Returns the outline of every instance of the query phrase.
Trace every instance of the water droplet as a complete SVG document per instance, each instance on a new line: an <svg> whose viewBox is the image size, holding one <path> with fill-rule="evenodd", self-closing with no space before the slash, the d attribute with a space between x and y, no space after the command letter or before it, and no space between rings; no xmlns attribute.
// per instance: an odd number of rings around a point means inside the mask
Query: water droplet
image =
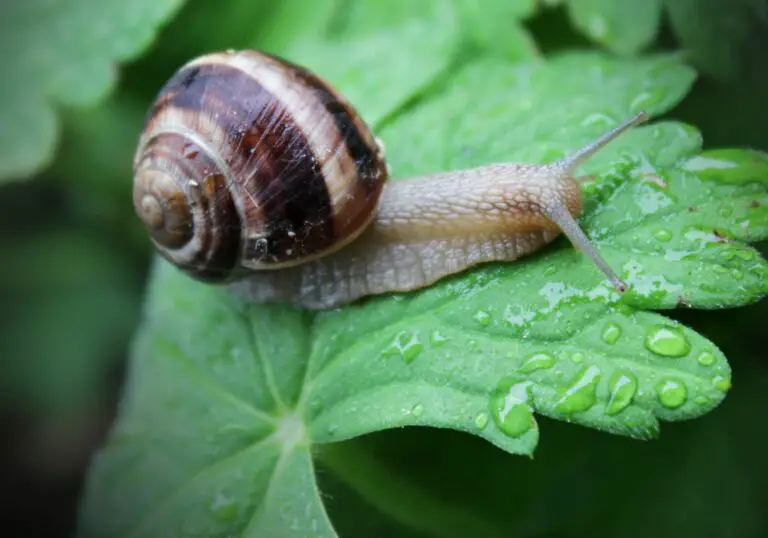
<svg viewBox="0 0 768 538"><path fill-rule="evenodd" d="M490 401L490 413L500 430L510 437L519 437L537 426L533 417L533 410L530 404L531 397L530 392L530 382L521 382L515 383L514 379L505 378L499 384Z"/></svg>
<svg viewBox="0 0 768 538"><path fill-rule="evenodd" d="M728 272L727 268L719 264L715 264L714 266L713 264L713 269L716 273L723 274Z"/></svg>
<svg viewBox="0 0 768 538"><path fill-rule="evenodd" d="M712 365L715 361L715 357L711 352L705 351L699 354L697 358L698 363L704 366L708 366Z"/></svg>
<svg viewBox="0 0 768 538"><path fill-rule="evenodd" d="M626 426L633 429L639 427L642 423L636 418L630 418L625 421Z"/></svg>
<svg viewBox="0 0 768 538"><path fill-rule="evenodd" d="M333 434L338 430L339 426L339 425L335 423L332 423L328 425L326 429L327 433L332 435Z"/></svg>
<svg viewBox="0 0 768 538"><path fill-rule="evenodd" d="M411 363L421 352L424 346L420 341L417 333L404 332L398 334L395 338L383 352L386 356L396 355L400 355L406 363Z"/></svg>
<svg viewBox="0 0 768 538"><path fill-rule="evenodd" d="M587 410L593 406L596 402L596 388L600 378L600 369L596 366L592 365L583 369L575 377L571 385L562 395L556 403L557 410L566 414L570 414Z"/></svg>
<svg viewBox="0 0 768 538"><path fill-rule="evenodd" d="M672 379L667 379L659 382L656 388L658 392L660 403L665 407L673 409L678 407L686 401L687 397L687 389L683 383Z"/></svg>
<svg viewBox="0 0 768 538"><path fill-rule="evenodd" d="M663 209L678 203L678 200L654 182L643 182L637 186L637 191L635 197L635 201L639 210L645 215L654 214Z"/></svg>
<svg viewBox="0 0 768 538"><path fill-rule="evenodd" d="M443 345L448 339L448 338L441 334L437 329L432 332L430 336L430 341L433 347L439 347Z"/></svg>
<svg viewBox="0 0 768 538"><path fill-rule="evenodd" d="M485 428L487 426L488 422L488 415L485 413L481 413L476 416L475 421L475 427L481 430Z"/></svg>
<svg viewBox="0 0 768 538"><path fill-rule="evenodd" d="M551 368L555 363L555 358L549 354L543 353L536 353L531 355L525 359L519 369L520 373L530 373L537 370Z"/></svg>
<svg viewBox="0 0 768 538"><path fill-rule="evenodd" d="M421 404L417 404L415 405L414 405L411 411L412 416L418 418L423 414L424 410L424 406Z"/></svg>
<svg viewBox="0 0 768 538"><path fill-rule="evenodd" d="M724 217L730 217L733 213L733 207L729 205L724 204L720 206L719 205L717 212L719 216Z"/></svg>
<svg viewBox="0 0 768 538"><path fill-rule="evenodd" d="M703 171L712 169L723 170L738 167L736 163L730 161L710 158L699 156L688 159L683 166L684 170L695 171Z"/></svg>
<svg viewBox="0 0 768 538"><path fill-rule="evenodd" d="M621 337L622 331L619 325L612 322L608 322L605 326L602 332L601 336L604 342L612 345L616 343L619 339Z"/></svg>
<svg viewBox="0 0 768 538"><path fill-rule="evenodd" d="M737 250L736 255L740 258L745 261L750 261L754 259L754 252L750 250Z"/></svg>
<svg viewBox="0 0 768 538"><path fill-rule="evenodd" d="M217 492L213 498L209 507L212 514L218 521L230 521L234 519L237 514L237 506L234 500L221 492Z"/></svg>
<svg viewBox="0 0 768 538"><path fill-rule="evenodd" d="M653 237L657 239L658 241L663 242L667 242L671 240L674 234L669 230L665 229L658 229L653 232Z"/></svg>
<svg viewBox="0 0 768 538"><path fill-rule="evenodd" d="M739 280L743 279L744 275L742 271L735 268L731 270L731 274L732 276L735 280Z"/></svg>
<svg viewBox="0 0 768 538"><path fill-rule="evenodd" d="M580 352L576 352L571 356L571 360L575 363L581 363L584 359L585 358L584 354Z"/></svg>
<svg viewBox="0 0 768 538"><path fill-rule="evenodd" d="M523 306L515 304L515 305L510 304L506 306L503 316L505 322L509 327L516 328L526 327L534 320L537 314L532 310L525 310Z"/></svg>
<svg viewBox="0 0 768 538"><path fill-rule="evenodd" d="M722 392L727 392L731 386L731 382L730 378L722 376L715 376L712 381L714 387Z"/></svg>
<svg viewBox="0 0 768 538"><path fill-rule="evenodd" d="M697 396L694 400L695 403L699 405L703 405L707 403L708 401L706 397L704 396Z"/></svg>
<svg viewBox="0 0 768 538"><path fill-rule="evenodd" d="M652 352L658 355L669 357L681 357L687 355L690 350L690 344L680 330L672 327L659 325L648 326L644 345Z"/></svg>
<svg viewBox="0 0 768 538"><path fill-rule="evenodd" d="M611 415L616 415L626 408L632 401L639 385L636 377L632 372L624 370L616 370L609 380L610 399L606 407L606 414Z"/></svg>
<svg viewBox="0 0 768 538"><path fill-rule="evenodd" d="M735 256L736 255L732 248L721 252L720 255L724 260L728 261L732 260Z"/></svg>
<svg viewBox="0 0 768 538"><path fill-rule="evenodd" d="M492 319L492 317L488 312L483 310L480 310L475 313L474 318L481 325L485 327L489 325Z"/></svg>
<svg viewBox="0 0 768 538"><path fill-rule="evenodd" d="M556 273L557 269L558 268L554 265L550 265L543 271L544 276L550 276Z"/></svg>

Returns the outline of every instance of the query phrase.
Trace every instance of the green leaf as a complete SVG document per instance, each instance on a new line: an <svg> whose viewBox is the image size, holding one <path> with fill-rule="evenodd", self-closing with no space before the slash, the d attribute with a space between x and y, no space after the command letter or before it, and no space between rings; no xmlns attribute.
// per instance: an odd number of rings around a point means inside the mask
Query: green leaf
<svg viewBox="0 0 768 538"><path fill-rule="evenodd" d="M464 48L479 48L487 52L492 51L515 60L521 52L528 54L536 50L536 46L518 21L532 15L536 8L534 0L513 0L506 2L487 2L479 0L424 0L417 2L406 0L364 0L350 3L344 11L337 16L337 31L345 36L361 37L382 29L400 27L404 23L425 24L429 26L454 26L460 32ZM451 33L441 32L435 27L433 33L424 35L434 35L433 41L438 42L450 37ZM420 50L417 46L411 50Z"/></svg>
<svg viewBox="0 0 768 538"><path fill-rule="evenodd" d="M514 2L491 9L469 0L411 2L407 0L388 1L368 0L354 3L339 16L331 39L319 42L302 38L284 51L286 55L317 72L340 89L365 115L366 120L375 127L387 121L389 115L397 113L419 101L444 83L456 66L464 62L470 49L473 53L496 54L510 60L524 60L538 55L535 46L517 19L530 11L525 2ZM370 68L382 58L392 54L399 50L409 61L392 62L388 70L388 84L381 84L380 70ZM425 41L424 35L437 36ZM263 45L260 36L255 44ZM344 62L337 61L343 56Z"/></svg>
<svg viewBox="0 0 768 538"><path fill-rule="evenodd" d="M0 11L0 61L7 68L0 90L0 116L4 117L0 125L0 181L28 176L38 172L50 162L55 150L58 131L57 107L90 106L102 99L115 85L115 63L132 59L148 46L156 31L179 6L179 0L169 0L162 2L131 2L80 0L65 5L47 0L5 1Z"/></svg>
<svg viewBox="0 0 768 538"><path fill-rule="evenodd" d="M569 15L575 27L593 40L615 52L623 54L634 53L647 47L656 35L662 9L662 0L568 0Z"/></svg>
<svg viewBox="0 0 768 538"><path fill-rule="evenodd" d="M333 535L311 475L309 447L408 425L448 428L477 435L510 453L532 455L540 434L534 413L635 438L654 437L659 422L698 417L719 405L730 385L731 370L719 348L684 325L639 308L673 308L682 302L697 307L732 306L754 301L767 293L766 262L740 240L768 238L768 167L751 153L729 152L727 177L699 161L700 135L690 126L666 122L637 129L613 143L583 169L598 178L589 185L584 225L612 266L621 269L633 292L622 300L594 267L565 242L515 263L486 265L414 293L380 296L340 309L315 314L292 308L243 304L225 291L191 281L164 262L158 262L132 364L128 393L110 441L91 469L80 528L85 537L241 534L253 536L299 536L308 529L319 535ZM537 61L514 63L494 55L454 64L408 108L398 97L377 108L372 102L361 109L389 119L381 129L396 177L504 160L547 162L582 145L642 107L657 115L671 109L688 90L694 74L671 56L619 61L595 53L574 53ZM390 64L373 65L365 76L389 80ZM355 76L342 83L346 92L355 86ZM393 41L392 58L403 54Z"/></svg>
<svg viewBox="0 0 768 538"><path fill-rule="evenodd" d="M546 437L533 459L511 458L472 437L445 430L409 428L322 446L317 455L320 486L330 500L329 515L342 536L372 536L385 524L420 530L419 537L503 536L580 538L591 534L599 527L606 536L677 538L736 535L757 538L768 533L768 523L763 514L768 467L760 456L768 439L768 403L763 396L768 387L762 352L754 347L755 339L763 333L767 302L744 309L714 313L698 314L697 328L712 334L730 334L742 344L723 346L735 365L735 388L724 403L704 420L691 421L667 429L654 443L638 443L557 422L541 421ZM736 312L752 318L736 325L729 320ZM740 346L751 352L739 353Z"/></svg>
<svg viewBox="0 0 768 538"><path fill-rule="evenodd" d="M743 52L750 42L750 38L764 33L768 27L768 11L764 0L664 0L671 26L684 48L691 53L691 58L696 65L708 73L721 77L730 77L738 73L743 67Z"/></svg>
<svg viewBox="0 0 768 538"><path fill-rule="evenodd" d="M125 492L111 486L111 480L93 485L94 503L88 503L84 517L87 522L84 536L176 535L180 532L202 532L206 535L216 535L232 528L241 528L245 534L256 536L306 536L309 529L319 536L332 535L314 486L306 429L299 415L292 410L301 381L308 341L300 337L303 317L269 310L254 312L255 318L209 289L207 305L196 301L205 297L184 296L186 284L168 273L169 294L152 293L147 324L157 327L166 325L168 339L158 333L145 332L137 341L131 382L126 403L132 410L113 433L114 450L98 464L108 476L131 476L128 487L141 494L112 517L102 518L100 508L123 502ZM184 319L162 313L192 306L209 308L207 315ZM260 360L253 361L255 331L269 330L277 339L259 346ZM271 363L276 352L287 361L284 368ZM209 337L202 348L197 338L206 333ZM179 454L179 446L193 449ZM161 361L155 360L159 352L166 358Z"/></svg>
<svg viewBox="0 0 768 538"><path fill-rule="evenodd" d="M145 75L154 71L160 76L167 77L170 73L195 56L219 50L244 48L253 46L279 54L298 40L316 41L329 31L329 25L339 8L337 0L315 0L309 3L303 0L284 0L277 2L266 0L224 0L214 3L207 0L188 0L178 16L168 26L160 36L151 56L146 57L136 72ZM146 90L153 95L163 81L152 81ZM132 83L145 83L142 76Z"/></svg>
<svg viewBox="0 0 768 538"><path fill-rule="evenodd" d="M372 125L384 120L388 114L416 99L445 74L453 63L459 37L458 30L450 21L438 20L434 22L411 21L396 30L387 29L361 38L343 38L317 43L299 42L291 48L289 57L318 73L323 73L323 78L341 90L344 94L360 110L365 112L365 120ZM391 75L388 84L381 84L380 71L369 67L376 59L389 54L394 50L413 50L408 62L400 62L392 64ZM443 39L423 41L423 35L434 33L441 35ZM338 61L339 56L346 58L343 63Z"/></svg>
<svg viewBox="0 0 768 538"><path fill-rule="evenodd" d="M566 0L566 5L571 22L578 31L612 52L623 54L634 54L649 47L657 35L665 17L669 19L671 30L693 65L710 75L723 79L744 73L747 69L750 51L768 27L768 10L763 0L584 0Z"/></svg>

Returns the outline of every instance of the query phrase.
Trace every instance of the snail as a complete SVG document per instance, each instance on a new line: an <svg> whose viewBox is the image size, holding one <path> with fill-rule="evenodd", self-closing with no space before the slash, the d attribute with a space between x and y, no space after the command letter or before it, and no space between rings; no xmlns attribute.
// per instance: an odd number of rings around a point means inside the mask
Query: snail
<svg viewBox="0 0 768 538"><path fill-rule="evenodd" d="M334 87L305 68L265 52L242 50L206 54L184 64L166 83L149 109L134 160L133 205L161 256L195 279L228 287L246 301L288 303L310 309L334 308L368 296L423 288L443 278L484 262L515 260L539 249L564 233L621 292L627 287L607 264L575 220L582 211L580 184L573 170L620 134L649 118L643 111L623 122L589 144L552 164L501 163L390 182L383 146L352 105Z"/></svg>

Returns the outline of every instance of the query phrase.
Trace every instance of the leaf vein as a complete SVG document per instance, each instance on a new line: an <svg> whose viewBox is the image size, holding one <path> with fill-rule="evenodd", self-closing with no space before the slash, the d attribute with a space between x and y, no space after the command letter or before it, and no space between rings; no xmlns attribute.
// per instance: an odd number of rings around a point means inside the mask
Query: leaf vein
<svg viewBox="0 0 768 538"><path fill-rule="evenodd" d="M143 519L138 522L136 529L126 534L130 538L134 538L140 536L141 532L166 510L172 505L175 500L194 488L196 482L202 479L207 475L230 463L248 455L252 452L261 450L264 446L270 442L273 436L271 435L263 438L255 443L251 444L236 452L220 459L214 461L206 465L168 494L160 501L154 504L155 508Z"/></svg>

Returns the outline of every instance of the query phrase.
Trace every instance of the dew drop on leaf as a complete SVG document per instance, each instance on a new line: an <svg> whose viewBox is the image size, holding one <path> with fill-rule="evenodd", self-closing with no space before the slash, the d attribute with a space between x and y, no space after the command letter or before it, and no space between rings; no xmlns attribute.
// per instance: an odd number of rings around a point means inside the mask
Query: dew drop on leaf
<svg viewBox="0 0 768 538"><path fill-rule="evenodd" d="M708 399L704 396L697 396L694 400L695 403L699 405L703 405L707 403Z"/></svg>
<svg viewBox="0 0 768 538"><path fill-rule="evenodd" d="M433 347L439 347L443 345L448 339L447 337L443 335L440 331L436 329L431 333L430 338L430 342Z"/></svg>
<svg viewBox="0 0 768 538"><path fill-rule="evenodd" d="M584 359L585 358L583 353L579 352L575 352L571 357L571 360L575 363L581 363Z"/></svg>
<svg viewBox="0 0 768 538"><path fill-rule="evenodd" d="M590 409L596 402L596 388L600 378L600 369L594 365L584 368L575 376L571 384L560 397L556 403L557 410L563 413L568 414L576 413Z"/></svg>
<svg viewBox="0 0 768 538"><path fill-rule="evenodd" d="M406 363L410 363L422 352L424 345L420 342L418 334L405 331L398 334L395 338L384 350L383 354L387 356L400 355Z"/></svg>
<svg viewBox="0 0 768 538"><path fill-rule="evenodd" d="M417 404L415 405L414 405L411 411L412 416L418 418L423 414L424 410L424 406L421 404Z"/></svg>
<svg viewBox="0 0 768 538"><path fill-rule="evenodd" d="M745 230L749 227L752 220L748 219L745 219L739 223L739 227ZM760 221L759 221L755 223L756 228L757 227L766 226ZM768 223L768 218L766 218L766 223Z"/></svg>
<svg viewBox="0 0 768 538"><path fill-rule="evenodd" d="M636 186L635 202L644 215L651 215L656 213L665 208L675 205L677 202L676 198L665 192L661 187L649 182L645 182Z"/></svg>
<svg viewBox="0 0 768 538"><path fill-rule="evenodd" d="M632 401L637 391L638 385L637 377L631 372L626 370L617 370L611 377L609 381L610 398L606 408L606 414L611 415L616 415L626 408Z"/></svg>
<svg viewBox="0 0 768 538"><path fill-rule="evenodd" d="M519 369L520 373L530 373L537 370L551 368L555 363L555 358L549 354L543 353L536 353L525 358Z"/></svg>
<svg viewBox="0 0 768 538"><path fill-rule="evenodd" d="M605 326L601 334L602 340L608 344L615 344L619 339L621 337L622 331L619 325L612 322L608 322Z"/></svg>
<svg viewBox="0 0 768 538"><path fill-rule="evenodd" d="M654 325L647 328L644 344L647 349L658 355L669 357L681 357L687 355L690 350L690 344L683 334L678 330L671 327L659 325Z"/></svg>
<svg viewBox="0 0 768 538"><path fill-rule="evenodd" d="M672 409L679 407L686 401L688 392L687 389L683 383L676 380L668 379L664 379L658 383L656 388L658 392L660 403L665 407Z"/></svg>
<svg viewBox="0 0 768 538"><path fill-rule="evenodd" d="M745 261L750 261L754 259L754 253L750 250L740 250L736 252L737 257Z"/></svg>
<svg viewBox="0 0 768 538"><path fill-rule="evenodd" d="M703 366L708 366L712 365L715 361L715 356L711 353L707 351L702 351L697 357L697 362Z"/></svg>
<svg viewBox="0 0 768 538"><path fill-rule="evenodd" d="M530 404L530 382L517 382L513 379L505 378L500 382L490 400L490 413L499 429L505 434L511 437L519 437L535 427L535 421L533 415L533 410Z"/></svg>
<svg viewBox="0 0 768 538"><path fill-rule="evenodd" d="M237 508L236 504L232 498L225 495L221 492L217 492L213 498L209 506L209 509L214 518L220 521L230 521L234 519L237 512Z"/></svg>
<svg viewBox="0 0 768 538"><path fill-rule="evenodd" d="M713 271L720 274L724 274L728 272L728 269L722 265L718 264L714 264L716 265L713 265Z"/></svg>
<svg viewBox="0 0 768 538"><path fill-rule="evenodd" d="M483 310L478 310L473 317L481 326L485 327L489 325L492 319L491 315L487 311Z"/></svg>
<svg viewBox="0 0 768 538"><path fill-rule="evenodd" d="M479 413L476 417L474 423L476 427L477 428L481 430L485 428L487 426L488 422L488 415L485 413Z"/></svg>
<svg viewBox="0 0 768 538"><path fill-rule="evenodd" d="M661 242L667 242L671 240L673 236L673 234L670 230L666 229L658 229L653 232L653 237Z"/></svg>
<svg viewBox="0 0 768 538"><path fill-rule="evenodd" d="M731 385L730 378L722 376L715 376L713 379L713 386L720 391L725 392L729 390Z"/></svg>
<svg viewBox="0 0 768 538"><path fill-rule="evenodd" d="M736 280L742 280L744 276L743 272L740 270L735 268L731 270L731 276Z"/></svg>
<svg viewBox="0 0 768 538"><path fill-rule="evenodd" d="M527 326L536 318L536 312L531 309L524 309L524 307L516 304L514 305L511 304L506 306L503 316L505 322L509 327L516 328L522 328Z"/></svg>
<svg viewBox="0 0 768 538"><path fill-rule="evenodd" d="M722 170L733 168L737 168L738 164L734 162L721 159L710 158L703 156L696 156L691 158L683 165L683 169L691 171Z"/></svg>

